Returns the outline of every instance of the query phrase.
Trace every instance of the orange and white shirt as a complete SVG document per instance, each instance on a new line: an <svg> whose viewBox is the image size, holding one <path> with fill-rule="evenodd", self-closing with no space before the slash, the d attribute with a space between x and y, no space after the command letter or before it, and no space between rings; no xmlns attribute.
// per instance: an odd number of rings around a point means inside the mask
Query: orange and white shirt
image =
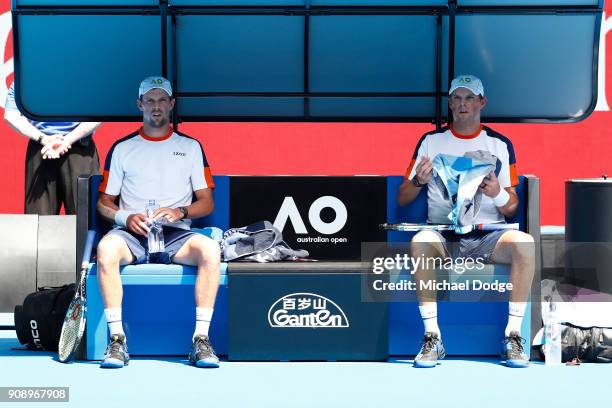
<svg viewBox="0 0 612 408"><path fill-rule="evenodd" d="M411 180L414 176L416 168L422 157L429 157L432 161L437 154L445 154L457 156L478 157L486 157L495 167L495 172L502 188L515 186L519 183L516 167L516 160L513 145L509 139L486 126L481 126L479 130L471 135L463 135L459 134L449 127L427 133L421 137L416 147L409 166L404 177ZM449 223L448 215L451 211L452 205L439 183L432 182L428 183L428 223L445 224ZM492 223L503 222L504 218L495 205L492 198L483 195L479 213L477 217L477 223Z"/></svg>
<svg viewBox="0 0 612 408"><path fill-rule="evenodd" d="M142 129L116 141L108 153L105 163L103 178L100 188L100 192L120 197L119 208L130 213L144 213L148 200L155 200L160 207L174 208L191 205L194 191L215 187L209 166L203 149L199 141L172 129L164 137L155 138L147 136ZM190 229L191 220L187 219L171 224L174 228Z"/></svg>

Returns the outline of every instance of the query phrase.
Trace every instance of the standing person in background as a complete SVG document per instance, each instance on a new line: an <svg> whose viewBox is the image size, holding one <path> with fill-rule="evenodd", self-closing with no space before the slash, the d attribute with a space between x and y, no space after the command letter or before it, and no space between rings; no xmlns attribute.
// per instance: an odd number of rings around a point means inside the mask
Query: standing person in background
<svg viewBox="0 0 612 408"><path fill-rule="evenodd" d="M99 173L99 158L97 150L92 138L94 130L100 126L101 122L40 122L28 119L18 110L15 100L14 84L12 84L7 95L4 118L9 125L16 131L30 139L26 150L25 185L25 206L24 210L25 214L55 215L59 214L63 203L66 214L76 214L77 203L76 190L77 178L82 175Z"/></svg>

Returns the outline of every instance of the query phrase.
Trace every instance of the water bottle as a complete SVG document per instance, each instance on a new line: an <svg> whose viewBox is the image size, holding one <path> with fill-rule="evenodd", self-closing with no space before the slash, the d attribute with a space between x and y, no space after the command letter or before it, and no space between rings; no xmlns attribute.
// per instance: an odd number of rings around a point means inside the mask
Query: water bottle
<svg viewBox="0 0 612 408"><path fill-rule="evenodd" d="M548 318L545 325L545 330L544 334L545 338L545 347L544 351L545 357L545 365L556 365L561 364L562 360L561 339L561 326L558 319L556 308L556 303L551 301L549 304Z"/></svg>
<svg viewBox="0 0 612 408"><path fill-rule="evenodd" d="M147 218L153 223L149 226L150 230L148 234L148 243L149 253L154 253L163 252L165 248L162 224L161 220L152 221L153 219L153 215L159 207L155 200L149 200L145 210Z"/></svg>

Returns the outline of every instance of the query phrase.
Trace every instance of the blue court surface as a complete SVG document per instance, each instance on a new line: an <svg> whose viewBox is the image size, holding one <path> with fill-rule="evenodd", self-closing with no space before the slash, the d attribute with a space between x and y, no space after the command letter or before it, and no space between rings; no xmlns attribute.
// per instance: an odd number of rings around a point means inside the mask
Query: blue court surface
<svg viewBox="0 0 612 408"><path fill-rule="evenodd" d="M612 366L604 364L585 364L575 367L564 366L548 367L536 362L528 369L512 369L504 367L493 358L448 359L435 369L413 369L411 358L398 358L383 362L222 362L221 368L213 370L198 369L187 365L186 357L164 358L133 358L128 367L118 370L101 370L96 362L85 361L68 364L56 362L52 353L10 350L19 345L16 338L0 338L0 386L70 386L70 403L55 403L50 406L100 407L139 406L193 407L197 406L218 407L396 407L424 406L431 407L508 407L546 405L555 407L606 406ZM41 403L8 403L22 408Z"/></svg>

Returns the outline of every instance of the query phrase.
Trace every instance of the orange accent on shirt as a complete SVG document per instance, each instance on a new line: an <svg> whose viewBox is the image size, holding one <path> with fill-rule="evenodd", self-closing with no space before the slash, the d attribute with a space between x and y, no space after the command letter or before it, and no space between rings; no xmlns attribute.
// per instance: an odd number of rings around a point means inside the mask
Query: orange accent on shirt
<svg viewBox="0 0 612 408"><path fill-rule="evenodd" d="M482 132L483 126L484 125L480 125L479 129L474 133L469 135L464 135L457 132L453 127L454 126L450 126L450 129L453 135L458 138L463 139L471 139L475 138Z"/></svg>
<svg viewBox="0 0 612 408"><path fill-rule="evenodd" d="M161 137L153 137L149 136L144 133L143 127L140 128L138 132L140 136L146 140L156 142L167 140L173 133L174 131L171 125L167 134Z"/></svg>
<svg viewBox="0 0 612 408"><path fill-rule="evenodd" d="M207 187L212 189L215 187L211 171L209 167L205 167L204 170L204 175L207 186Z"/></svg>
<svg viewBox="0 0 612 408"><path fill-rule="evenodd" d="M99 186L99 192L105 193L106 188L108 183L109 177L109 172L108 170L104 170L103 173L103 177L102 181Z"/></svg>
<svg viewBox="0 0 612 408"><path fill-rule="evenodd" d="M416 161L415 159L412 159L409 165L405 175L404 178L407 179L408 179L411 173L412 169L413 168Z"/></svg>
<svg viewBox="0 0 612 408"><path fill-rule="evenodd" d="M511 186L515 186L519 184L518 174L516 166L516 164L511 164L509 167L510 172L510 176Z"/></svg>

